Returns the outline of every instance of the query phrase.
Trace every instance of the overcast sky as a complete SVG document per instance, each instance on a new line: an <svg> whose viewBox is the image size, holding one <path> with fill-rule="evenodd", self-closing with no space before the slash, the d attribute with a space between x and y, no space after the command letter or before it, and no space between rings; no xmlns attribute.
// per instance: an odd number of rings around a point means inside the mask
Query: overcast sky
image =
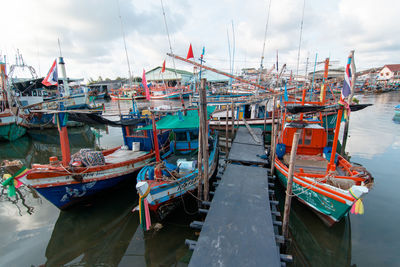
<svg viewBox="0 0 400 267"><path fill-rule="evenodd" d="M165 55L170 50L160 0L68 0L64 1L44 0L3 0L1 7L2 28L0 36L0 54L7 55L8 64L15 63L16 49L20 50L26 63L34 67L39 76L45 76L55 58L59 56L58 37L60 41L68 76L73 78L128 77L128 69L118 10L119 5L132 74L140 77L143 69L148 70L161 65L165 58L167 67L173 67L173 60ZM308 71L313 69L316 53L318 53L318 62L330 56L334 67L343 67L350 50L354 49L357 69L381 66L392 63L400 63L400 29L398 22L400 15L400 1L390 0L373 1L369 0L326 1L306 0L299 65L299 74L305 73L307 57L309 57ZM233 44L235 44L234 69L236 73L243 67L255 67L259 69L270 0L249 0L245 1L211 0L194 1L182 0L163 0L173 53L186 57L190 42L197 59L204 45L206 64L226 71L230 70L230 51L233 55ZM289 69L296 73L303 5L303 0L272 0L265 50L264 68L271 68L276 60L276 51L279 50L279 65L286 63ZM188 64L175 61L176 67L180 69L193 70Z"/></svg>

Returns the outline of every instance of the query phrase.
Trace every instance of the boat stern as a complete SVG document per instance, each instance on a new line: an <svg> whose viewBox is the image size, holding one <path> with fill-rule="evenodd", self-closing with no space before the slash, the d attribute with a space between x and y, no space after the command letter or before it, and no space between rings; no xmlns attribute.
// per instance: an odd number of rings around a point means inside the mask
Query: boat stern
<svg viewBox="0 0 400 267"><path fill-rule="evenodd" d="M136 188L138 193L140 197L145 197L148 203L152 203L153 201L153 199L150 193L150 186L147 182L143 181L138 181L136 185Z"/></svg>

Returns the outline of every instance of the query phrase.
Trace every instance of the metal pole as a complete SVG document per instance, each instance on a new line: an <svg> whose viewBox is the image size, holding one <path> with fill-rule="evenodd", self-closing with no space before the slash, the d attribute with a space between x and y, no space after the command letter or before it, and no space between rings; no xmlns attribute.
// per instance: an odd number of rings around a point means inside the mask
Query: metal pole
<svg viewBox="0 0 400 267"><path fill-rule="evenodd" d="M155 151L156 157L156 161L157 163L160 162L160 155L158 141L157 131L156 127L155 116L153 112L152 114L152 121L153 135Z"/></svg>
<svg viewBox="0 0 400 267"><path fill-rule="evenodd" d="M275 145L276 140L275 135L276 137L275 131L276 133L275 120L275 116L276 102L276 98L274 95L273 100L273 108L272 112L271 131L271 136L270 149L271 175L273 175L274 171L274 163L275 159L276 143Z"/></svg>
<svg viewBox="0 0 400 267"><path fill-rule="evenodd" d="M230 143L233 143L233 139L235 134L234 127L235 129L234 119L235 121L234 114L234 110L235 110L233 101L232 99L231 105L232 113L231 111L232 120L231 118L232 122L232 128L231 132L232 136L231 135L232 142ZM239 113L238 115L238 120L239 118Z"/></svg>
<svg viewBox="0 0 400 267"><path fill-rule="evenodd" d="M229 107L230 106L226 105L226 118L225 123L226 121L225 130L225 135L226 143L225 156L226 160L228 156L228 137L229 133L228 129L228 125L229 119L228 121L229 111Z"/></svg>
<svg viewBox="0 0 400 267"><path fill-rule="evenodd" d="M284 214L282 229L285 239L288 239L288 231L289 219L291 203L292 192L293 176L295 165L296 155L298 143L300 135L301 134L297 131L294 135L292 145L289 168L288 179L287 184L285 201Z"/></svg>

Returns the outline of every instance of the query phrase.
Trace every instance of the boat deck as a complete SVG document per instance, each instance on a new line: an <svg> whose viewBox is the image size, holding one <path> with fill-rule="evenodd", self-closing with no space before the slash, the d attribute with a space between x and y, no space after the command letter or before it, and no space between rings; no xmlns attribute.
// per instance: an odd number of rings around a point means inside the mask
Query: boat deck
<svg viewBox="0 0 400 267"><path fill-rule="evenodd" d="M311 156L307 155L296 155L295 170L296 172L300 171L300 167L304 172L308 173L325 174L327 169L328 162L329 161L322 157L323 156L315 155ZM290 162L290 152L289 154L285 154L283 158L283 162L288 166Z"/></svg>
<svg viewBox="0 0 400 267"><path fill-rule="evenodd" d="M119 149L114 152L104 157L106 163L113 164L122 162L133 159L137 158L146 154L150 152L142 151L136 151Z"/></svg>

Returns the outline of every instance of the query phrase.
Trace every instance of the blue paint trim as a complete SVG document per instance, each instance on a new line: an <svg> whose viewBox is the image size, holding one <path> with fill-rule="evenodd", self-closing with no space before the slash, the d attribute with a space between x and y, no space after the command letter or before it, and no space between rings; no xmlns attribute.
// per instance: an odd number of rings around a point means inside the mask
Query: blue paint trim
<svg viewBox="0 0 400 267"><path fill-rule="evenodd" d="M37 191L45 198L57 207L61 209L65 208L73 204L81 201L88 197L92 196L112 187L113 187L123 181L130 179L134 182L135 178L132 170L132 173L116 177L94 182L73 184L67 185L47 187L45 188L36 188L36 192Z"/></svg>

